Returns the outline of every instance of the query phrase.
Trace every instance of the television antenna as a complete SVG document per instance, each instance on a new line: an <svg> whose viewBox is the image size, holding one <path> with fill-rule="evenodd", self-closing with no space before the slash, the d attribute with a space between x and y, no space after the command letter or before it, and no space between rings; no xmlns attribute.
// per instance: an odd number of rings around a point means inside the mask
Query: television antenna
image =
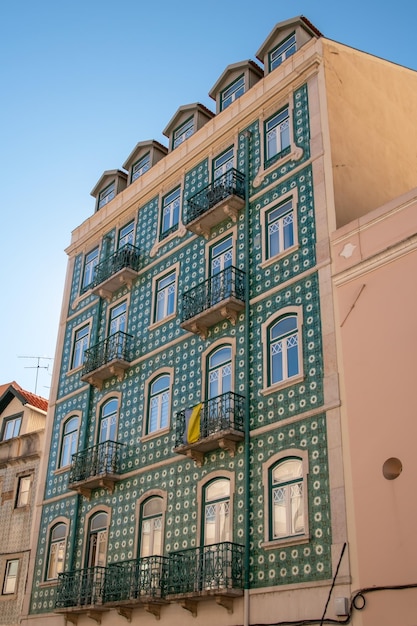
<svg viewBox="0 0 417 626"><path fill-rule="evenodd" d="M45 365L40 364L41 360L44 361L53 361L53 358L41 356L20 356L17 358L29 359L33 359L37 361L37 364L33 366L25 366L26 369L36 369L35 387L35 391L34 392L36 395L37 391L37 387L39 371L41 369L45 369L49 372L49 364Z"/></svg>

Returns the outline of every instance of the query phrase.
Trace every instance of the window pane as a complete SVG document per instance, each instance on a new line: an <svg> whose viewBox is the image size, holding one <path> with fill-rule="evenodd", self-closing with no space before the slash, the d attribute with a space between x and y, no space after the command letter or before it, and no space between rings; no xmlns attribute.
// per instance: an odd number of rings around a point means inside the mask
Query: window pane
<svg viewBox="0 0 417 626"><path fill-rule="evenodd" d="M93 282L95 274L95 268L98 263L99 250L100 249L96 248L86 255L85 260L83 280L82 285L84 289Z"/></svg>
<svg viewBox="0 0 417 626"><path fill-rule="evenodd" d="M89 326L85 326L75 332L73 356L72 367L74 369L81 366L84 363L85 351L88 347L89 339Z"/></svg>
<svg viewBox="0 0 417 626"><path fill-rule="evenodd" d="M18 495L16 505L16 507L22 507L27 505L29 501L29 496L31 484L31 480L32 480L31 476L26 476L19 479L18 490Z"/></svg>
<svg viewBox="0 0 417 626"><path fill-rule="evenodd" d="M14 594L16 587L18 566L19 560L15 558L14 560L10 560L6 562L5 575L3 586L3 595L10 594Z"/></svg>
<svg viewBox="0 0 417 626"><path fill-rule="evenodd" d="M132 170L132 179L131 177L132 182L138 178L150 168L150 155L149 153L143 157L137 162L133 165Z"/></svg>

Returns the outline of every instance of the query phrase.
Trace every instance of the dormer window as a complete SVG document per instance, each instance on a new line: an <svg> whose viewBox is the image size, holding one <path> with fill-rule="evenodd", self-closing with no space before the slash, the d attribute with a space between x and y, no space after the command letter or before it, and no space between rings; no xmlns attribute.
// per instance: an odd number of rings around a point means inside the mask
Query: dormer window
<svg viewBox="0 0 417 626"><path fill-rule="evenodd" d="M104 206L109 202L115 197L115 181L113 181L113 182L100 192L99 197L98 205L98 209L102 208Z"/></svg>
<svg viewBox="0 0 417 626"><path fill-rule="evenodd" d="M221 110L224 110L245 92L245 82L243 74L229 86L221 93Z"/></svg>
<svg viewBox="0 0 417 626"><path fill-rule="evenodd" d="M114 199L116 195L123 191L126 187L128 175L125 171L116 169L105 171L91 192L91 194L96 200L96 211L100 210Z"/></svg>
<svg viewBox="0 0 417 626"><path fill-rule="evenodd" d="M294 32L274 49L271 52L269 56L269 67L270 71L271 71L280 65L284 61L289 57L295 53L297 49L296 44L296 36Z"/></svg>
<svg viewBox="0 0 417 626"><path fill-rule="evenodd" d="M150 153L147 153L132 166L131 181L132 182L134 181L147 171L150 169Z"/></svg>
<svg viewBox="0 0 417 626"><path fill-rule="evenodd" d="M182 143L189 137L194 133L194 119L195 118L191 117L178 128L174 131L173 138L173 150L177 147Z"/></svg>

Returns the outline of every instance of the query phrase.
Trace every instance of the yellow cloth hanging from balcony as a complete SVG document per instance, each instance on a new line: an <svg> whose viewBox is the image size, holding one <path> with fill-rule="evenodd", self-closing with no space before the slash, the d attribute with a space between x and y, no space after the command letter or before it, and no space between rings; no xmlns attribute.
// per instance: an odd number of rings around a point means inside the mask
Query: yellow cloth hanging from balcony
<svg viewBox="0 0 417 626"><path fill-rule="evenodd" d="M197 442L200 438L200 426L201 412L202 402L189 409L186 412L186 443L192 443Z"/></svg>

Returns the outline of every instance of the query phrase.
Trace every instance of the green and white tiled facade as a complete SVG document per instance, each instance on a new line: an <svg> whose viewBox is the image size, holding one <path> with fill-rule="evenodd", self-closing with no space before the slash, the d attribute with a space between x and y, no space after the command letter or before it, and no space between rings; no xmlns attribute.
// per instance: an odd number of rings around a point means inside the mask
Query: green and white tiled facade
<svg viewBox="0 0 417 626"><path fill-rule="evenodd" d="M100 239L86 239L70 259L71 275L69 280L59 373L56 379L56 398L29 614L54 614L56 583L46 580L45 570L50 542L50 533L57 519L66 522L67 530L64 572L85 568L90 513L104 509L109 515L107 564L137 559L140 537L138 500L142 502L147 494L163 493L166 500L163 534L163 554L197 547L201 539L201 484L211 476L233 477L232 518L232 541L249 549L249 589L274 593L287 586L313 586L332 579L332 525L328 430L325 395L325 377L320 270L316 256L317 232L313 167L311 144L309 83L307 79L290 92L293 156L274 162L259 176L263 163L263 121L253 107L250 121L236 127L231 121L227 130L236 155L235 168L243 174L249 172L249 197L235 224L230 218L214 227L208 240L186 230L181 223L177 235L158 243L158 228L162 192L141 202L141 193L122 223L116 213L113 222L101 230ZM177 413L204 400L205 361L211 346L223 343L233 345L233 391L249 402L249 440L239 441L234 456L220 447L205 453L202 465L175 452ZM249 320L245 311L240 312L234 325L227 319L210 327L206 338L181 329L181 295L206 279L210 244L228 233L234 236L234 266L249 274ZM104 400L118 396L117 441L123 444L119 479L112 493L103 487L92 490L90 499L68 488L69 467L58 469L62 442L62 423L73 414L80 416L79 451L97 444L97 419ZM305 537L267 542L265 479L268 460L281 452L290 456L293 450L306 456L308 469L305 488L308 513L308 532ZM70 370L75 330L90 323L90 346L106 339L109 308L125 300L127 304L126 332L133 336L133 359L122 380L109 377L100 389L81 380L81 369ZM131 287L122 286L108 301L81 288L85 255L93 246L100 246L100 261L116 249L118 228L135 219L135 245L139 248L144 262ZM266 390L265 353L268 348L265 333L268 321L290 307L301 311L302 375ZM294 197L297 243L274 260L264 263L265 225L261 215L285 198ZM169 428L147 435L149 383L158 372L170 372L172 379ZM210 184L212 156L218 153L213 145L209 153L198 161L191 150L182 160L174 187L181 184L183 212L188 198ZM176 314L158 325L152 322L155 279L177 267ZM225 623L242 623L238 610L231 617L223 608ZM139 608L140 620L155 619ZM250 511L246 510L245 490L248 483ZM171 604L161 610L161 620L168 614ZM277 110L282 104L282 94L277 99ZM249 537L245 532L249 515ZM228 146L224 135L221 146Z"/></svg>

